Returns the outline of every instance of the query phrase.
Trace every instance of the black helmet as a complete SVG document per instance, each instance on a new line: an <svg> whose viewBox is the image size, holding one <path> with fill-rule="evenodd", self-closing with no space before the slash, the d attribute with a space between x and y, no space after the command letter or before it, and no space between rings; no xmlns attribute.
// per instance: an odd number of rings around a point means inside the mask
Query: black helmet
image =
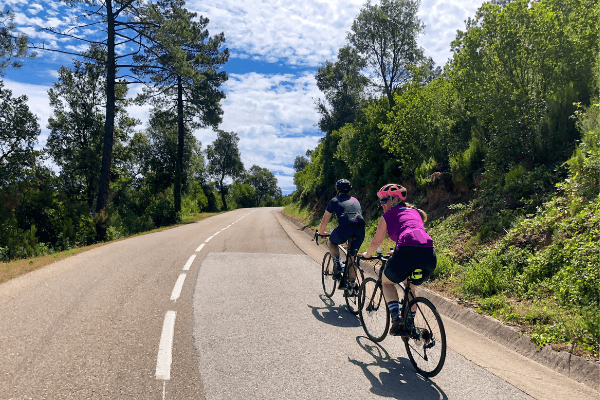
<svg viewBox="0 0 600 400"><path fill-rule="evenodd" d="M337 190L342 191L344 192L349 191L353 188L352 187L350 183L347 179L341 179L336 182L335 187Z"/></svg>

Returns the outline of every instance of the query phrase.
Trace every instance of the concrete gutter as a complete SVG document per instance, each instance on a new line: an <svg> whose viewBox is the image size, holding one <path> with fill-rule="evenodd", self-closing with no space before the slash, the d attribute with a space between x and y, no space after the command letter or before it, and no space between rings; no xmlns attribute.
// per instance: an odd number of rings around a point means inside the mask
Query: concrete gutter
<svg viewBox="0 0 600 400"><path fill-rule="evenodd" d="M580 382L594 390L600 391L600 364L564 351L554 351L549 344L538 350L536 345L531 341L529 336L523 335L515 329L491 317L479 314L452 301L430 290L420 287L419 295L427 298L432 301L440 313L500 344L509 349L576 381ZM315 234L310 228L282 212L281 214L312 238Z"/></svg>

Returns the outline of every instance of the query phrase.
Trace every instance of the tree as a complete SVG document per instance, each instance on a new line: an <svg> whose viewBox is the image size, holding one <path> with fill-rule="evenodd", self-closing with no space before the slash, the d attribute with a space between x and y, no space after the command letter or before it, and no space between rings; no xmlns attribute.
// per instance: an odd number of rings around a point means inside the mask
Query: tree
<svg viewBox="0 0 600 400"><path fill-rule="evenodd" d="M3 71L9 67L19 68L22 67L22 62L18 59L27 58L34 58L37 54L33 52L29 52L28 45L28 36L22 33L15 33L15 26L12 21L14 20L14 13L7 7L2 11L0 9L0 76L3 76Z"/></svg>
<svg viewBox="0 0 600 400"><path fill-rule="evenodd" d="M53 114L48 121L50 132L46 147L47 152L61 169L61 177L70 198L84 200L90 211L94 211L94 201L97 195L101 166L101 159L104 131L106 92L105 66L87 59L85 62L75 61L72 69L62 66L58 72L59 78L48 92ZM123 107L117 106L115 112L117 122L116 131L117 146L122 146L127 138L126 132L133 123ZM127 86L117 86L118 97L125 97ZM88 54L94 58L101 58L95 52L101 51L93 47Z"/></svg>
<svg viewBox="0 0 600 400"><path fill-rule="evenodd" d="M260 206L262 200L276 195L278 187L275 175L266 168L262 168L257 165L254 165L247 171L245 179L248 184L254 189L256 198L256 207Z"/></svg>
<svg viewBox="0 0 600 400"><path fill-rule="evenodd" d="M390 107L394 105L393 93L395 89L411 79L409 66L416 65L423 59L423 50L417 44L416 40L418 35L424 31L425 26L417 16L420 0L381 0L380 5L372 5L370 0L368 0L353 23L351 29L347 36L348 40L367 61L367 65L373 69L380 80L379 86L381 86L389 101Z"/></svg>
<svg viewBox="0 0 600 400"><path fill-rule="evenodd" d="M129 68L140 66L133 64L132 57L138 54L155 40L147 34L151 29L159 29L152 22L144 19L143 9L147 4L139 0L61 0L68 5L83 4L86 10L75 21L73 25L61 31L51 27L43 28L46 32L63 37L77 40L89 45L99 46L103 51L103 57L95 60L105 65L106 75L106 93L104 134L102 150L102 161L96 206L98 238L104 239L108 228L106 212L109 201L110 180L113 163L113 148L115 128L115 106L117 102L125 100L117 97L116 86L134 83L146 83L130 75ZM42 50L53 51L78 56L83 54L62 49L52 49L43 43L33 47ZM76 36L76 32L86 32L88 36ZM119 70L123 70L123 75L119 76ZM96 37L100 39L87 39ZM94 30L90 36L90 30Z"/></svg>
<svg viewBox="0 0 600 400"><path fill-rule="evenodd" d="M186 123L192 128L211 127L215 130L221 121L222 110L219 102L226 96L217 88L227 80L227 73L217 71L229 58L228 49L221 51L220 48L225 41L223 33L210 38L206 27L209 22L208 18L200 17L198 21L193 20L198 15L185 9L183 0L171 0L151 4L145 9L146 19L160 29L152 28L147 34L153 38L153 44L147 47L144 53L135 57L136 62L142 66L132 71L142 76L150 78L153 87L149 88L139 100L152 100L154 104L175 109L177 113L178 147L175 180L175 212L181 211L181 188L184 177L183 161L185 128Z"/></svg>
<svg viewBox="0 0 600 400"><path fill-rule="evenodd" d="M249 184L245 183L234 183L229 187L228 194L232 200L236 203L238 208L248 208L253 207L256 197L255 191Z"/></svg>
<svg viewBox="0 0 600 400"><path fill-rule="evenodd" d="M217 137L213 144L207 146L206 154L208 161L208 172L216 178L222 198L222 209L227 211L227 205L225 197L226 191L225 179L228 177L234 178L238 176L244 171L244 167L240 157L238 146L239 138L235 132L226 132L221 130L217 130Z"/></svg>
<svg viewBox="0 0 600 400"><path fill-rule="evenodd" d="M310 164L310 162L306 157L302 156L297 156L294 161L293 167L295 171L295 172L299 172L303 170L306 166Z"/></svg>
<svg viewBox="0 0 600 400"><path fill-rule="evenodd" d="M366 65L364 59L360 57L356 50L349 46L344 46L338 50L338 62L328 62L323 66L317 68L316 82L318 87L325 95L326 103L320 100L317 101L317 109L321 116L319 127L323 132L330 133L340 128L345 124L354 120L360 112L361 101L365 87L368 85L369 79L360 72Z"/></svg>
<svg viewBox="0 0 600 400"><path fill-rule="evenodd" d="M16 179L20 179L23 175L25 169L32 167L35 162L36 154L34 146L40 133L40 128L36 117L29 109L26 96L12 97L12 91L5 89L2 81L0 81L0 188L4 187Z"/></svg>
<svg viewBox="0 0 600 400"><path fill-rule="evenodd" d="M468 110L477 120L476 130L480 136L486 151L486 162L490 169L503 173L521 163L530 170L537 164L550 164L567 159L580 135L571 116L575 110L573 103L578 101L588 106L591 97L597 96L593 88L597 79L593 72L598 59L598 3L585 0L551 0L540 2L516 0L501 6L489 3L481 5L474 19L467 20L467 31L458 33L452 45L454 54L449 73Z"/></svg>

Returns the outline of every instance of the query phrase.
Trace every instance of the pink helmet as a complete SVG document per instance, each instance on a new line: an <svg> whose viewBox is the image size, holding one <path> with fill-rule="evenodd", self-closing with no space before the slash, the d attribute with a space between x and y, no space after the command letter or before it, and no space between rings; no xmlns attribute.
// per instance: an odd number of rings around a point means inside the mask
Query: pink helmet
<svg viewBox="0 0 600 400"><path fill-rule="evenodd" d="M395 184L386 184L377 192L377 196L381 199L388 197L394 196L399 197L400 200L406 200L407 190L403 186Z"/></svg>

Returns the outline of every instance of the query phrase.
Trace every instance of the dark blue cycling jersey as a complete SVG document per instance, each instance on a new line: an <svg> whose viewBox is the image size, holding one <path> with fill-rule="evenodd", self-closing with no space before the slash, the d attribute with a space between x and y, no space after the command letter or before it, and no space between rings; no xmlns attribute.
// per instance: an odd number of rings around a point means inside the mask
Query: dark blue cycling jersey
<svg viewBox="0 0 600 400"><path fill-rule="evenodd" d="M327 206L326 211L336 214L340 226L353 225L365 225L365 222L363 218L360 204L357 199L346 194L341 194L331 199Z"/></svg>

